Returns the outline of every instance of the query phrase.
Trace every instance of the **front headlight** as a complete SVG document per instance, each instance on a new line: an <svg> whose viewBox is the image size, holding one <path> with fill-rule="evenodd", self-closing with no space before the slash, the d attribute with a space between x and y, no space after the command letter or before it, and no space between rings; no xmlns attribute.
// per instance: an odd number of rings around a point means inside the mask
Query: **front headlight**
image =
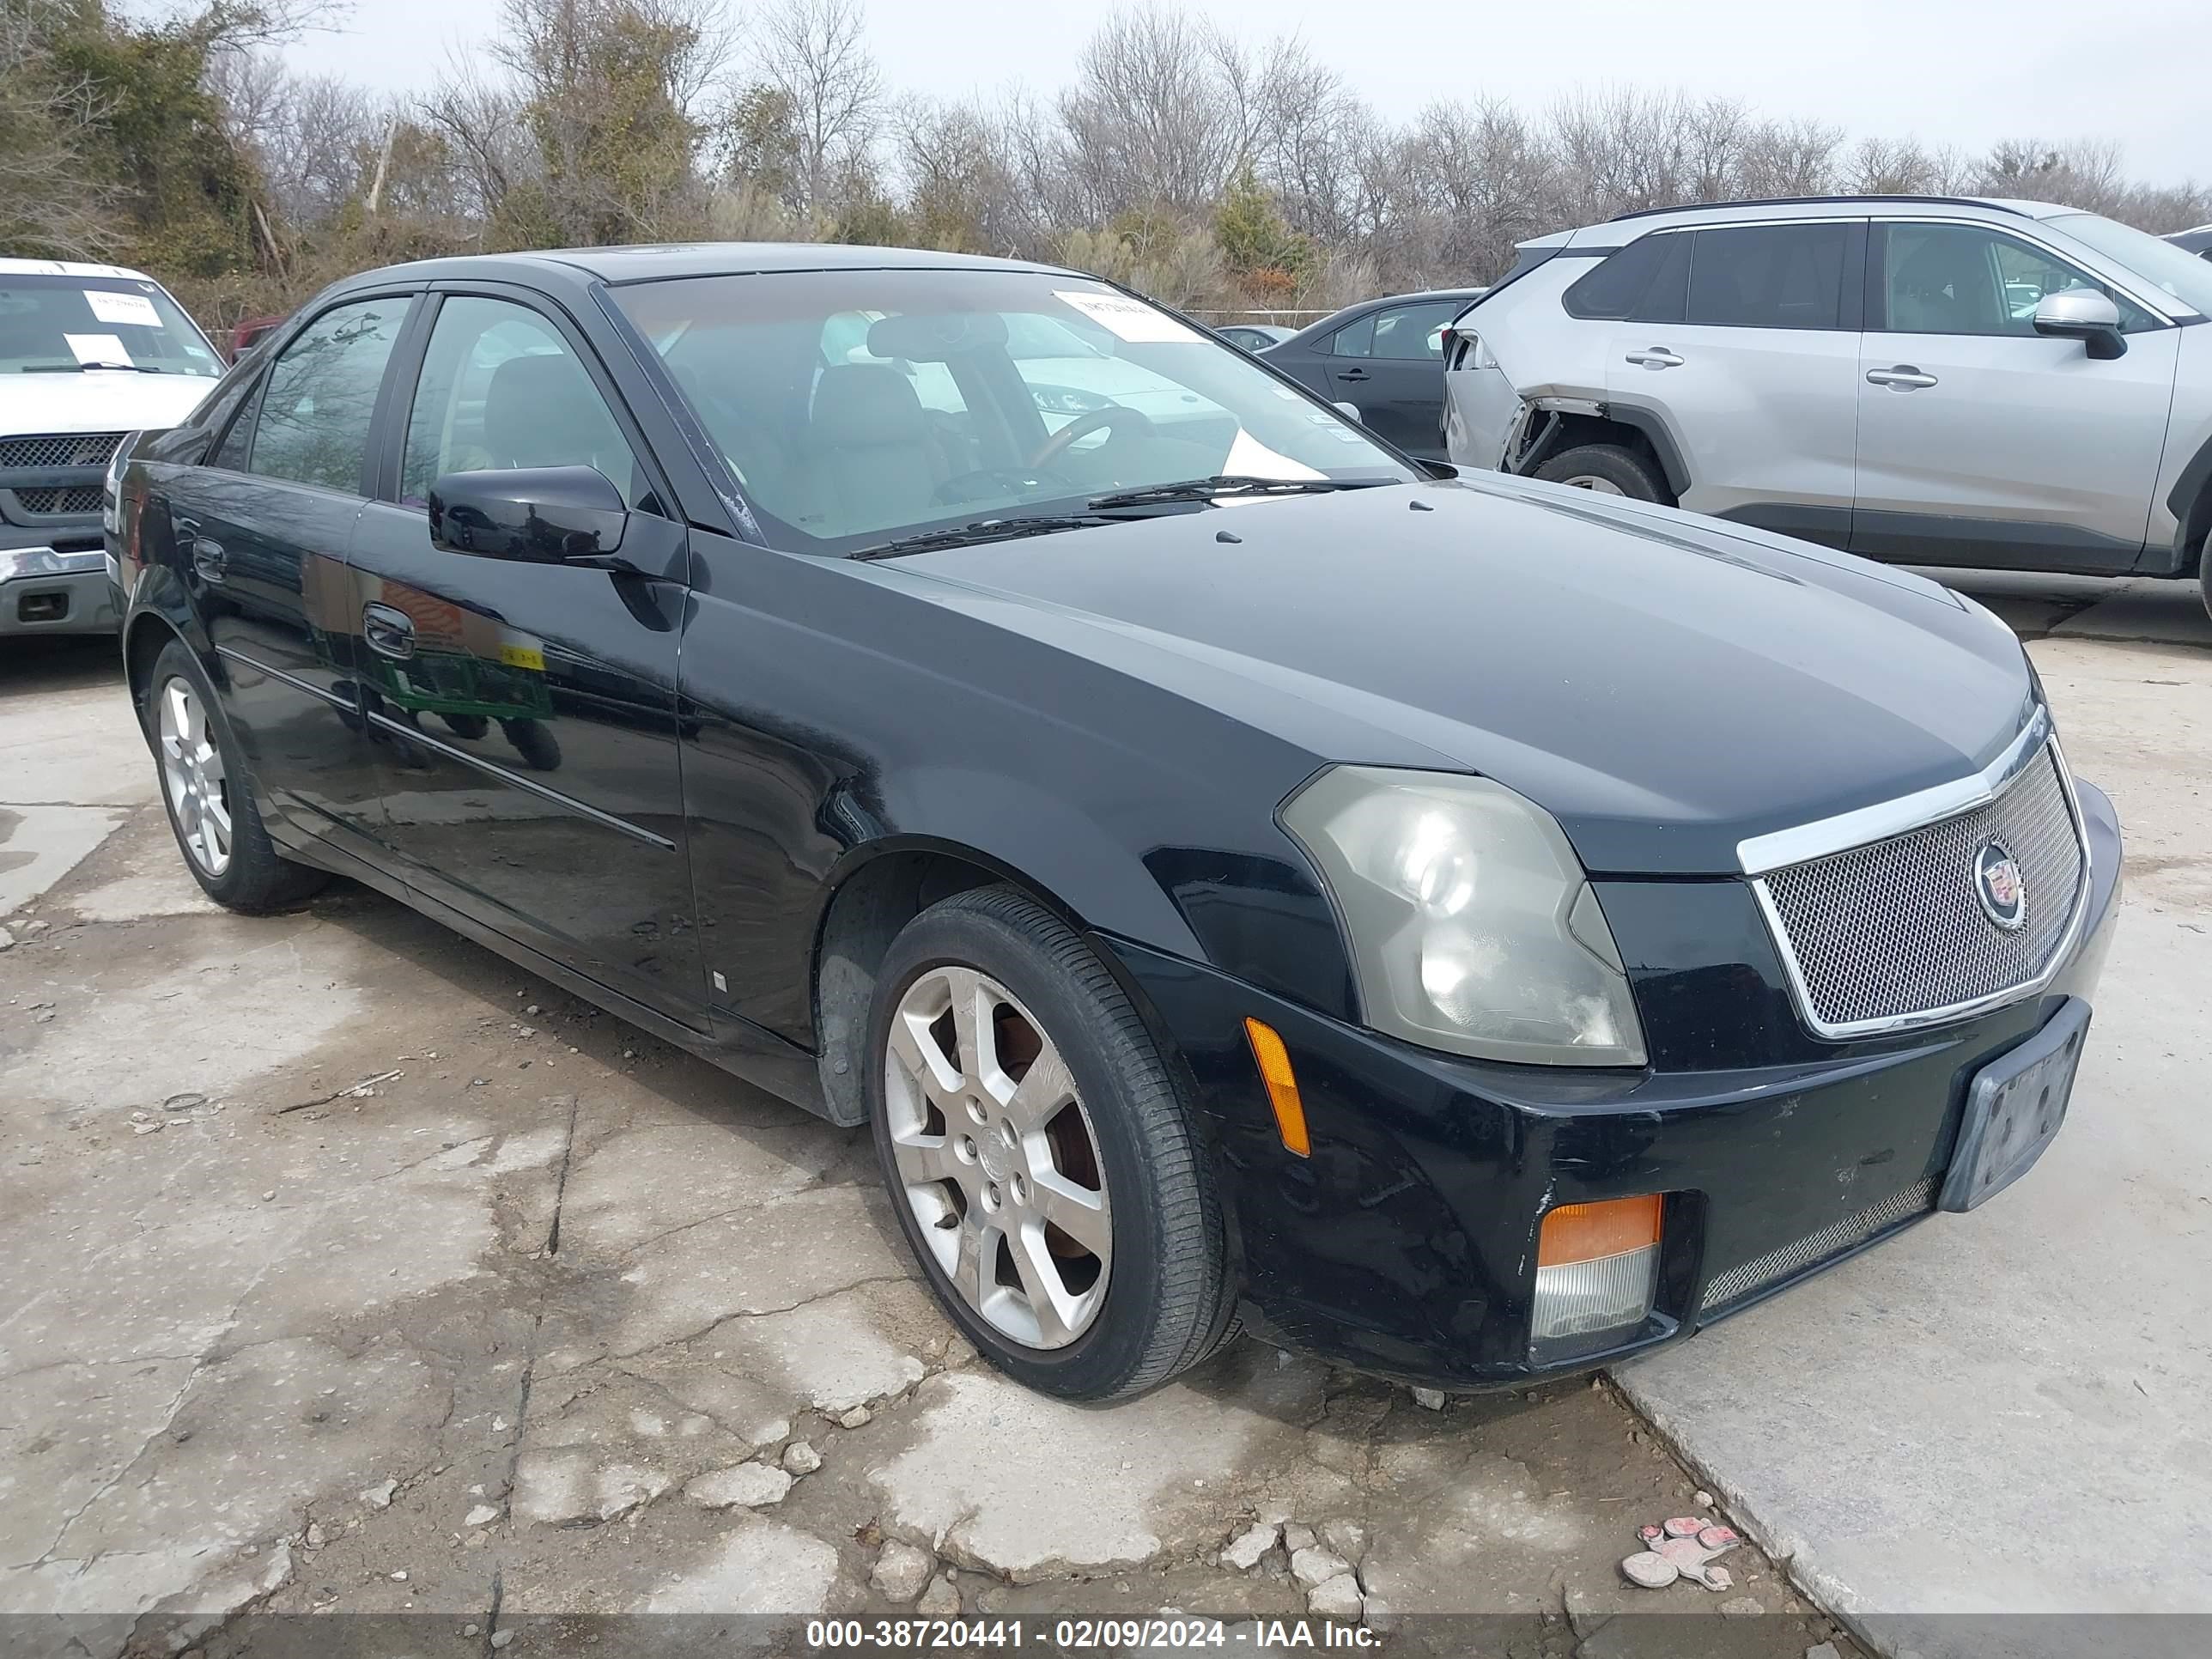
<svg viewBox="0 0 2212 1659"><path fill-rule="evenodd" d="M1584 1066L1641 1066L1646 1054L1624 966L1595 894L1558 823L1535 805L1489 779L1340 765L1318 775L1283 806L1281 822L1318 865L1347 932L1366 1022L1375 1029L1428 1046L1500 1060Z"/></svg>
<svg viewBox="0 0 2212 1659"><path fill-rule="evenodd" d="M119 509L121 478L129 463L131 449L140 434L135 431L125 434L115 448L103 477L101 520L103 531L107 534L120 535L121 520Z"/></svg>

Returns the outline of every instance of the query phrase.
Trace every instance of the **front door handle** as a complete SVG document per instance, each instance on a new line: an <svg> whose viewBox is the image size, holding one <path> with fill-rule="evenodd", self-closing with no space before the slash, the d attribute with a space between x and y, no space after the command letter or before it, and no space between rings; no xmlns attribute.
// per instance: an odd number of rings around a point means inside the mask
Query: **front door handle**
<svg viewBox="0 0 2212 1659"><path fill-rule="evenodd" d="M362 635L371 649L382 655L397 659L410 659L415 653L416 635L414 622L404 613L385 605L369 604L362 611Z"/></svg>
<svg viewBox="0 0 2212 1659"><path fill-rule="evenodd" d="M1626 362L1654 370L1662 369L1682 365L1684 359L1663 346L1655 346L1640 351L1634 351L1626 355Z"/></svg>
<svg viewBox="0 0 2212 1659"><path fill-rule="evenodd" d="M1874 369L1867 371L1865 378L1869 383L1899 390L1911 390L1934 386L1938 384L1937 377L1920 372L1914 365L1900 364L1888 369Z"/></svg>
<svg viewBox="0 0 2212 1659"><path fill-rule="evenodd" d="M227 574L227 554L220 544L210 538L194 536L191 541L191 558L194 570L204 580L211 584L222 584Z"/></svg>

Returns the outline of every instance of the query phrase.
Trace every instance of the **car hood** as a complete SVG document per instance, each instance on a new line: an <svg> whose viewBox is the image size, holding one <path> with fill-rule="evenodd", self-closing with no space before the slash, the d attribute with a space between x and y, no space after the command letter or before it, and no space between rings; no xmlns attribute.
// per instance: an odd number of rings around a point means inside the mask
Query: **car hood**
<svg viewBox="0 0 2212 1659"><path fill-rule="evenodd" d="M918 556L901 563L910 574L961 586L996 619L1170 688L1298 745L1316 760L1470 770L1495 778L1553 811L1594 873L1727 873L1737 869L1737 842L1958 779L1990 763L2024 726L2039 693L2020 645L1996 618L1931 582L1839 553L1676 512L1515 479L1374 489L1249 504Z"/></svg>
<svg viewBox="0 0 2212 1659"><path fill-rule="evenodd" d="M181 423L218 382L212 378L94 370L84 372L9 375L0 379L0 435L162 429Z"/></svg>

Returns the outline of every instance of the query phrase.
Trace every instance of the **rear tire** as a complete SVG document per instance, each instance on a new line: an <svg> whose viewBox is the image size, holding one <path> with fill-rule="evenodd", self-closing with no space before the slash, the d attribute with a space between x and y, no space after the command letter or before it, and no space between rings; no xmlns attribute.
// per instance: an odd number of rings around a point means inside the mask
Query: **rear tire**
<svg viewBox="0 0 2212 1659"><path fill-rule="evenodd" d="M1595 443L1569 449L1544 461L1532 475L1540 479L1603 494L1661 504L1673 504L1663 479L1645 457L1623 446Z"/></svg>
<svg viewBox="0 0 2212 1659"><path fill-rule="evenodd" d="M2208 533L2204 542L2199 564L2200 597L2209 614L2212 614L2212 533Z"/></svg>
<svg viewBox="0 0 2212 1659"><path fill-rule="evenodd" d="M163 801L187 868L210 898L231 909L251 915L291 908L328 883L329 873L283 857L271 843L259 815L242 749L198 659L180 641L172 640L155 659L143 719L161 780Z"/></svg>
<svg viewBox="0 0 2212 1659"><path fill-rule="evenodd" d="M864 1065L873 1138L900 1226L941 1304L969 1340L1000 1370L1030 1388L1066 1400L1124 1400L1157 1387L1206 1357L1225 1339L1234 1307L1222 1214L1179 1069L1161 1050L1112 975L1077 933L1020 890L998 885L957 893L922 912L894 939L876 981Z"/></svg>

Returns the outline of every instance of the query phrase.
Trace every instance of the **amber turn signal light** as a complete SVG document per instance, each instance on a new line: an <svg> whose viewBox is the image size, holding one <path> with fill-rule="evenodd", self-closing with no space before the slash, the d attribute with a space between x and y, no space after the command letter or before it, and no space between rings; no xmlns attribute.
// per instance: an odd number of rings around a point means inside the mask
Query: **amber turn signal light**
<svg viewBox="0 0 2212 1659"><path fill-rule="evenodd" d="M1661 1194L1651 1194L1626 1199L1561 1206L1547 1213L1541 1227L1538 1260L1540 1267L1561 1266L1603 1259L1654 1246L1661 1237L1662 1204Z"/></svg>
<svg viewBox="0 0 2212 1659"><path fill-rule="evenodd" d="M1310 1157L1310 1144L1297 1083L1283 1040L1271 1026L1249 1016L1243 1023L1253 1054L1267 1091L1284 1146L1299 1157Z"/></svg>

